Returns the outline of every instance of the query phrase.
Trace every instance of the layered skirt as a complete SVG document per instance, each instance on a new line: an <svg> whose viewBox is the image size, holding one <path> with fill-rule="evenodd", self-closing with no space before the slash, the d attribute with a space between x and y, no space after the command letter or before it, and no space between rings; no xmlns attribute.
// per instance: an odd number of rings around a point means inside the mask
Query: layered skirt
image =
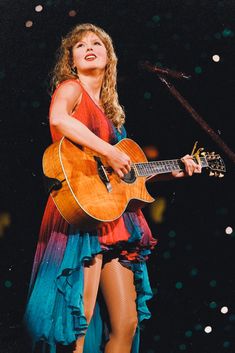
<svg viewBox="0 0 235 353"><path fill-rule="evenodd" d="M109 327L102 298L98 295L92 319L88 327L84 312L83 296L84 280L84 266L90 262L98 254L103 254L104 259L108 261L113 258L118 258L121 264L133 271L135 288L137 295L136 304L138 315L138 326L133 340L132 353L139 353L139 331L141 322L151 316L146 303L152 296L146 265L146 261L157 241L153 238L141 211L124 213L121 220L107 224L102 228L93 232L82 232L74 227L64 223L51 200L49 199L43 220L33 268L24 320L25 326L32 341L33 352L37 344L41 341L42 352L56 353L56 345L70 345L80 336L86 334L84 353L102 353L106 342L109 338ZM125 231L120 228L125 226Z"/></svg>

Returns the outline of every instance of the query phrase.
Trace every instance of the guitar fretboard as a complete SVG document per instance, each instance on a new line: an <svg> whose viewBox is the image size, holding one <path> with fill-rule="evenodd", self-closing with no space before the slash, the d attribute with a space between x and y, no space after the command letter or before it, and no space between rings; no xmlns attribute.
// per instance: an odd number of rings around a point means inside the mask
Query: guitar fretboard
<svg viewBox="0 0 235 353"><path fill-rule="evenodd" d="M135 163L135 168L137 172L138 176L150 176L156 174L161 174L168 173L174 171L180 171L185 169L184 167L184 163L179 159L172 159L174 160L155 161L140 163ZM208 163L204 157L200 157L201 165L203 167L208 167ZM194 161L197 163L196 159L194 157Z"/></svg>

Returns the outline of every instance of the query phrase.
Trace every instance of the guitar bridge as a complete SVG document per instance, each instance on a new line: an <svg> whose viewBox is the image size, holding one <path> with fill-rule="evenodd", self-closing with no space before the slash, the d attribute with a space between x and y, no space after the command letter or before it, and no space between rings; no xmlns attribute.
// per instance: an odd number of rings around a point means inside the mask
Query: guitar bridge
<svg viewBox="0 0 235 353"><path fill-rule="evenodd" d="M102 180L106 187L109 193L110 192L112 191L112 187L108 176L104 166L99 156L94 156L95 161L96 160L98 169L98 173L101 180Z"/></svg>

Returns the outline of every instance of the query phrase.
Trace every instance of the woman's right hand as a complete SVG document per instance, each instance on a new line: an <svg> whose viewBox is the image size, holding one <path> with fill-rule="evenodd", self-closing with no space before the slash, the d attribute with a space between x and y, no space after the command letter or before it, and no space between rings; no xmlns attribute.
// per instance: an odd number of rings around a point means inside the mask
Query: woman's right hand
<svg viewBox="0 0 235 353"><path fill-rule="evenodd" d="M123 178L125 174L127 174L131 169L131 161L129 156L125 153L117 148L117 147L110 145L110 148L108 153L105 157L108 164L120 178Z"/></svg>

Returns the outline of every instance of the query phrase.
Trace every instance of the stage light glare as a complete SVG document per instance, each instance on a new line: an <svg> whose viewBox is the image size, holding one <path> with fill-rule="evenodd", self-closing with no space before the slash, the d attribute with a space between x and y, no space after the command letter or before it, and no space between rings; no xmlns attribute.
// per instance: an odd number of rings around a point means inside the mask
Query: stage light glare
<svg viewBox="0 0 235 353"><path fill-rule="evenodd" d="M218 55L214 55L213 54L212 59L214 62L219 62L220 60L220 56Z"/></svg>
<svg viewBox="0 0 235 353"><path fill-rule="evenodd" d="M144 146L144 148L143 149L148 159L152 159L152 160L157 158L159 154L159 152L157 148L153 145L147 145L149 146Z"/></svg>
<svg viewBox="0 0 235 353"><path fill-rule="evenodd" d="M33 26L33 22L30 20L29 20L25 22L25 26L28 28L32 27Z"/></svg>
<svg viewBox="0 0 235 353"><path fill-rule="evenodd" d="M70 12L68 13L70 17L75 17L77 13L75 10L70 10L72 11L68 11Z"/></svg>
<svg viewBox="0 0 235 353"><path fill-rule="evenodd" d="M228 307L225 306L221 308L221 313L224 314L228 313Z"/></svg>
<svg viewBox="0 0 235 353"><path fill-rule="evenodd" d="M210 326L206 326L204 329L205 333L211 333L212 331L212 327Z"/></svg>
<svg viewBox="0 0 235 353"><path fill-rule="evenodd" d="M36 13L37 12L41 12L43 10L43 6L41 5L37 5L35 8Z"/></svg>
<svg viewBox="0 0 235 353"><path fill-rule="evenodd" d="M233 228L230 226L228 226L227 228L226 226L225 233L229 235L233 233Z"/></svg>

